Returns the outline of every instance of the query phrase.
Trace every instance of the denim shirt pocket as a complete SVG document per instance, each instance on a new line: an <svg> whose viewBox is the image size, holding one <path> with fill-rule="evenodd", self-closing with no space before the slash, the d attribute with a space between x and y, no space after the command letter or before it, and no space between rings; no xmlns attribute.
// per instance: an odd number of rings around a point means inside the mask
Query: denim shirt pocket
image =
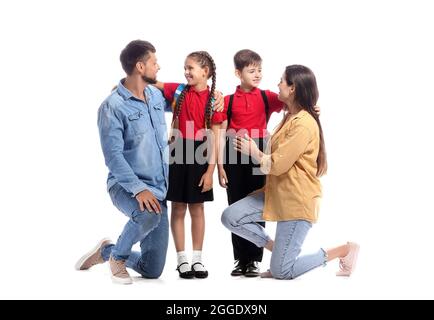
<svg viewBox="0 0 434 320"><path fill-rule="evenodd" d="M164 105L163 107L162 103L158 103L154 105L153 104L154 111L158 119L159 124L166 124L165 120L165 116Z"/></svg>
<svg viewBox="0 0 434 320"><path fill-rule="evenodd" d="M147 124L143 114L140 110L128 116L128 120L129 125L133 130L136 135L141 135L145 133L148 129L148 124Z"/></svg>
<svg viewBox="0 0 434 320"><path fill-rule="evenodd" d="M158 137L159 142L163 145L167 143L167 127L165 117L164 105L160 102L153 105L153 110L156 121L154 121L154 126L156 130Z"/></svg>

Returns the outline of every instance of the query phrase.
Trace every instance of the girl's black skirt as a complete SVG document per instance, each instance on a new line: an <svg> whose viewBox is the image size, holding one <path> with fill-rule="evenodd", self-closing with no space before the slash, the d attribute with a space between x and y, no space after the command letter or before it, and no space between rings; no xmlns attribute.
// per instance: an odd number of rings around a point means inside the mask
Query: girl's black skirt
<svg viewBox="0 0 434 320"><path fill-rule="evenodd" d="M200 179L207 170L208 166L207 160L206 141L197 141L178 138L170 147L169 182L169 186L167 196L167 200L175 202L190 203L202 203L206 201L213 201L213 191L212 189L204 193L200 192L203 188L199 186Z"/></svg>

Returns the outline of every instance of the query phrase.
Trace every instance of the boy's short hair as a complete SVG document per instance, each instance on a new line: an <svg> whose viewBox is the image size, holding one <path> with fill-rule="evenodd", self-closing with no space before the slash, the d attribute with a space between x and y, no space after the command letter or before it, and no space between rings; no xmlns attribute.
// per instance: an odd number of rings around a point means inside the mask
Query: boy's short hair
<svg viewBox="0 0 434 320"><path fill-rule="evenodd" d="M253 64L260 64L262 63L262 59L259 54L253 51L248 49L244 49L237 52L234 56L234 64L236 69L240 71L242 71L243 68Z"/></svg>

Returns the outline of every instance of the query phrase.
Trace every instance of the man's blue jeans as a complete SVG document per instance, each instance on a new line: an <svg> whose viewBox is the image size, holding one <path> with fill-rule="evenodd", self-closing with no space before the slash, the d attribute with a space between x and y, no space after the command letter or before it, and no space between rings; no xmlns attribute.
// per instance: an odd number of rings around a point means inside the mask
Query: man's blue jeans
<svg viewBox="0 0 434 320"><path fill-rule="evenodd" d="M164 268L168 244L168 238L169 228L166 201L160 203L162 211L160 215L146 210L142 212L136 199L118 184L115 184L109 191L110 196L114 205L129 218L129 220L117 241L116 245L110 245L103 248L102 253L103 259L107 261L111 254L115 260L126 260L126 266L134 270L146 278L158 278L161 274ZM132 246L140 241L141 252L132 252Z"/></svg>

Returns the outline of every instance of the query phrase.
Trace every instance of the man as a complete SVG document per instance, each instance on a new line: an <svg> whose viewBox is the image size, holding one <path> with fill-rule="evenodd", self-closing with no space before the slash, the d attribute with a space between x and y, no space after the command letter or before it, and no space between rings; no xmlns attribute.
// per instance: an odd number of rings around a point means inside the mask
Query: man
<svg viewBox="0 0 434 320"><path fill-rule="evenodd" d="M168 161L167 132L164 114L166 107L166 103L160 91L149 84L155 83L157 74L160 68L157 62L154 45L146 41L136 40L129 43L123 50L119 57L127 78L121 80L117 87L101 105L98 112L98 124L102 149L109 172L107 183L110 196L114 205L129 218L116 244L111 243L108 239L101 240L94 249L83 256L76 264L76 270L85 270L97 264L109 261L113 282L123 284L131 284L132 280L126 268L131 268L146 278L159 278L164 268L168 243L168 226L167 207L165 199L168 185ZM132 246L139 241L141 252L132 252Z"/></svg>

